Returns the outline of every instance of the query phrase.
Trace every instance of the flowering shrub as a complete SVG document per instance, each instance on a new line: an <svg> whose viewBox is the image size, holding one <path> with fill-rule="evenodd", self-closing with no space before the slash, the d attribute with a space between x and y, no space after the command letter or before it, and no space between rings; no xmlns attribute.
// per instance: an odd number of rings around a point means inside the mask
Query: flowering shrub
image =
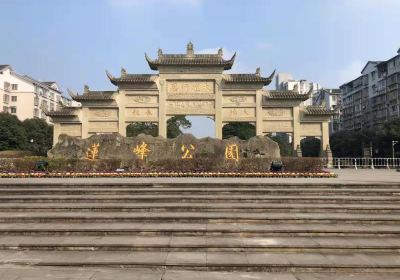
<svg viewBox="0 0 400 280"><path fill-rule="evenodd" d="M80 178L103 177L108 177L115 178L119 177L123 178L140 177L251 177L274 178L334 178L338 175L328 172L0 172L0 178Z"/></svg>
<svg viewBox="0 0 400 280"><path fill-rule="evenodd" d="M330 177L334 175L323 171L323 163L321 159L315 158L282 158L283 166L282 172L270 172L271 159L265 158L244 158L237 162L233 160L219 159L215 159L207 157L202 157L191 159L174 159L160 160L156 162L147 162L143 160L119 160L115 159L105 160L51 159L40 157L25 157L27 158L9 159L0 159L0 177L169 177L173 176L228 177ZM36 172L35 167L35 163L40 160L48 161L48 170L44 173ZM115 172L119 169L123 169L123 172Z"/></svg>

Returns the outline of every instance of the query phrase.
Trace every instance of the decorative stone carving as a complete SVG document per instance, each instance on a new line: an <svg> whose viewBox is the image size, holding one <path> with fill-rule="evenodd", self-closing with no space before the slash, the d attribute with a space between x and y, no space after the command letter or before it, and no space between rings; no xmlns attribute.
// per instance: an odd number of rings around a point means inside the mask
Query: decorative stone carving
<svg viewBox="0 0 400 280"><path fill-rule="evenodd" d="M246 102L246 97L244 96L233 96L229 98L230 101L238 106L241 104Z"/></svg>
<svg viewBox="0 0 400 280"><path fill-rule="evenodd" d="M264 118L269 119L281 119L283 120L288 119L292 119L293 117L293 112L292 108L266 108L268 109L263 109L263 114Z"/></svg>
<svg viewBox="0 0 400 280"><path fill-rule="evenodd" d="M126 105L127 107L131 106L134 107L157 106L158 104L158 96L146 95L135 95L133 96L131 95L126 97Z"/></svg>
<svg viewBox="0 0 400 280"><path fill-rule="evenodd" d="M103 109L90 109L89 112L89 120L108 120L106 121L113 120L118 120L118 111L117 109L113 109L105 108Z"/></svg>
<svg viewBox="0 0 400 280"><path fill-rule="evenodd" d="M215 110L214 105L214 101L167 101L167 114L194 114L205 115L214 114Z"/></svg>

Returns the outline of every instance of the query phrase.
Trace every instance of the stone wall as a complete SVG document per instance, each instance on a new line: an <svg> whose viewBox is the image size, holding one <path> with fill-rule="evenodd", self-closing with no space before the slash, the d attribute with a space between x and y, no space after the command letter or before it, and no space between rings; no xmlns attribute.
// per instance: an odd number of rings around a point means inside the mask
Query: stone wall
<svg viewBox="0 0 400 280"><path fill-rule="evenodd" d="M219 158L223 158L234 161L239 161L244 158L280 158L280 152L278 144L269 138L264 136L256 136L246 141L235 137L223 140L206 137L208 138L197 139L192 134L183 134L173 139L168 139L141 134L136 137L124 137L116 133L114 134L108 134L94 135L86 139L82 139L65 135L60 135L58 143L47 153L50 158L78 159L140 159L146 161L154 161L168 159L179 159L188 160L202 157Z"/></svg>

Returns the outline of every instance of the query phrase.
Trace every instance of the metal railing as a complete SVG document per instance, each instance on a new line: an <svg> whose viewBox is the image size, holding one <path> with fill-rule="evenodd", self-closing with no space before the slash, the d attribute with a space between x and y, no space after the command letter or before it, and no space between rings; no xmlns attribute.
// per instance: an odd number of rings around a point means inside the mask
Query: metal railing
<svg viewBox="0 0 400 280"><path fill-rule="evenodd" d="M377 168L400 168L400 158L333 158L333 167L338 169L345 168L353 168L357 169L362 168L368 168L372 169Z"/></svg>

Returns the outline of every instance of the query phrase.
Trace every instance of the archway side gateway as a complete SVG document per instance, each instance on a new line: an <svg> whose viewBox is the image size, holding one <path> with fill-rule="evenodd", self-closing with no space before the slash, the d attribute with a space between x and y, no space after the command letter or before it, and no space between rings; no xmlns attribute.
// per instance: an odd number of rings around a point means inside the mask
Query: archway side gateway
<svg viewBox="0 0 400 280"><path fill-rule="evenodd" d="M166 124L168 118L174 115L204 115L211 116L215 122L215 137L221 139L223 125L229 122L248 122L256 124L256 135L263 135L273 132L287 132L293 135L293 149L299 148L301 136L314 136L322 138L322 147L329 147L328 121L332 112L320 107L303 107L301 102L311 97L292 91L283 91L267 90L263 87L270 84L274 76L275 71L268 77L262 77L259 68L252 74L227 74L223 71L231 69L235 59L236 53L229 60L224 59L222 49L219 49L217 54L194 54L193 43L188 43L186 54L164 54L162 50L158 49L158 57L154 60L145 55L147 61L150 68L159 74L129 74L122 67L120 77L115 77L107 71L106 73L112 84L118 87L118 91L92 91L86 85L82 95L75 94L69 91L72 98L81 103L83 107L67 107L57 111L48 112L54 123L54 133L53 144L57 143L60 134L86 138L93 134L118 132L125 137L127 124L134 122L157 122L160 136L166 137L167 129Z"/></svg>

